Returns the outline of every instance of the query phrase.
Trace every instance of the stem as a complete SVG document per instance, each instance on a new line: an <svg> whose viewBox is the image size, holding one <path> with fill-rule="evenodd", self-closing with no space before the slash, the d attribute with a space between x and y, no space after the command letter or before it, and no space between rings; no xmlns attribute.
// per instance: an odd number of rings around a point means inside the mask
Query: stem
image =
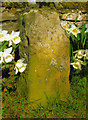
<svg viewBox="0 0 88 120"><path fill-rule="evenodd" d="M2 46L0 50L1 51L3 52L5 47L7 44L7 42L5 42Z"/></svg>

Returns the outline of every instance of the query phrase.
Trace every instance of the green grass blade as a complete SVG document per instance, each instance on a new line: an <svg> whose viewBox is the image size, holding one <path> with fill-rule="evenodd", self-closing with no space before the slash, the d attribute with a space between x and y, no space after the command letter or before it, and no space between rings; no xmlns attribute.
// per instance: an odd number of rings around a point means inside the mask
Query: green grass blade
<svg viewBox="0 0 88 120"><path fill-rule="evenodd" d="M84 23L82 28L81 37L81 44L83 44L83 40L84 36L85 28L86 23Z"/></svg>

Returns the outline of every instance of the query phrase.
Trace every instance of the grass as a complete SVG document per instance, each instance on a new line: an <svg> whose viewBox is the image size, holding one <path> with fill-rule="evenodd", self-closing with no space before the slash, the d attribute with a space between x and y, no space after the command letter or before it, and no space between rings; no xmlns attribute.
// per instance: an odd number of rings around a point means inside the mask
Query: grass
<svg viewBox="0 0 88 120"><path fill-rule="evenodd" d="M65 102L63 102L58 99L55 100L54 104L48 103L48 106L46 107L44 107L40 105L37 106L39 107L33 108L31 107L31 103L27 101L27 98L23 98L17 95L16 91L13 91L13 89L10 93L8 90L6 91L3 90L2 94L2 118L86 118L86 87L87 77L83 76L82 78L81 74L73 74L75 75L71 76L70 82L71 92L69 96L67 101Z"/></svg>

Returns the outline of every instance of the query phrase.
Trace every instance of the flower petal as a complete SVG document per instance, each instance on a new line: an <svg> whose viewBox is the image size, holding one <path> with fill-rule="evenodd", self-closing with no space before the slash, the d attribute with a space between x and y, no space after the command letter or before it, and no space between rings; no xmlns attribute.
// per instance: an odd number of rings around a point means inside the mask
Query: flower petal
<svg viewBox="0 0 88 120"><path fill-rule="evenodd" d="M72 34L76 36L77 38L77 34L81 32L80 31L75 25L72 25L70 29Z"/></svg>
<svg viewBox="0 0 88 120"><path fill-rule="evenodd" d="M20 37L16 36L12 39L12 42L15 44L17 44L21 42Z"/></svg>
<svg viewBox="0 0 88 120"><path fill-rule="evenodd" d="M21 62L21 63L26 59L23 58L21 59L20 59L16 62Z"/></svg>
<svg viewBox="0 0 88 120"><path fill-rule="evenodd" d="M18 69L15 67L14 69L16 70L15 74L19 73L18 72Z"/></svg>
<svg viewBox="0 0 88 120"><path fill-rule="evenodd" d="M19 36L20 32L14 32L14 36Z"/></svg>
<svg viewBox="0 0 88 120"><path fill-rule="evenodd" d="M88 27L87 30L84 32L87 33L88 31Z"/></svg>
<svg viewBox="0 0 88 120"><path fill-rule="evenodd" d="M10 54L12 50L12 47L11 47L7 49L4 49L4 52L8 54Z"/></svg>
<svg viewBox="0 0 88 120"><path fill-rule="evenodd" d="M75 62L70 64L73 65L74 68L76 69L80 69L81 71L81 66L80 62Z"/></svg>
<svg viewBox="0 0 88 120"><path fill-rule="evenodd" d="M64 21L60 23L62 24L61 25L65 30L69 28L69 26L67 22L65 21Z"/></svg>
<svg viewBox="0 0 88 120"><path fill-rule="evenodd" d="M19 62L17 62L16 65L17 69L18 68L22 67L23 63Z"/></svg>
<svg viewBox="0 0 88 120"><path fill-rule="evenodd" d="M23 72L26 68L26 65L28 64L23 64L22 67L19 68L19 72Z"/></svg>
<svg viewBox="0 0 88 120"><path fill-rule="evenodd" d="M85 27L88 29L88 25L87 23Z"/></svg>
<svg viewBox="0 0 88 120"><path fill-rule="evenodd" d="M23 72L26 68L26 65L28 65L23 63L24 59L24 58L21 59L19 59L16 63L15 65L19 72Z"/></svg>
<svg viewBox="0 0 88 120"><path fill-rule="evenodd" d="M3 30L2 32L3 34L7 34L9 32L7 30Z"/></svg>
<svg viewBox="0 0 88 120"><path fill-rule="evenodd" d="M9 44L9 48L12 44L12 41L10 39Z"/></svg>
<svg viewBox="0 0 88 120"><path fill-rule="evenodd" d="M8 63L12 61L13 60L13 56L10 54L6 54L8 55L4 57L5 62Z"/></svg>

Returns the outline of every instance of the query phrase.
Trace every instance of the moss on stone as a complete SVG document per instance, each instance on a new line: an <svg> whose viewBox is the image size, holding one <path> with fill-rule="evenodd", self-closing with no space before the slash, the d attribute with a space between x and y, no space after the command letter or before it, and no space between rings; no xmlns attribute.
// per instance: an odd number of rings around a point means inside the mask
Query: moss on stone
<svg viewBox="0 0 88 120"><path fill-rule="evenodd" d="M23 14L20 18L20 23L21 27L20 29L22 41L19 48L21 58L23 57L25 58L28 65L27 64L27 69L19 79L18 86L20 86L20 83L21 81L23 86L24 84L24 90L28 89L27 90L27 91L29 93L24 93L22 86L17 89L21 88L20 89L20 93L24 94L24 95L28 94L27 95L30 101L34 102L34 106L36 104L40 104L44 105L47 104L46 95L51 99L52 97L56 96L57 92L61 95L60 96L61 100L65 100L65 98L69 92L70 91L69 80L69 57L70 59L69 52L69 41L64 32L61 28L60 23L60 21L58 17L58 13L56 11L48 9L42 8L44 9L38 9L33 10L26 14ZM26 40L26 44L29 40L29 44L26 45L25 42ZM66 50L66 54L65 52Z"/></svg>
<svg viewBox="0 0 88 120"><path fill-rule="evenodd" d="M64 2L62 3L63 9L80 9L78 10L88 9L88 2Z"/></svg>

